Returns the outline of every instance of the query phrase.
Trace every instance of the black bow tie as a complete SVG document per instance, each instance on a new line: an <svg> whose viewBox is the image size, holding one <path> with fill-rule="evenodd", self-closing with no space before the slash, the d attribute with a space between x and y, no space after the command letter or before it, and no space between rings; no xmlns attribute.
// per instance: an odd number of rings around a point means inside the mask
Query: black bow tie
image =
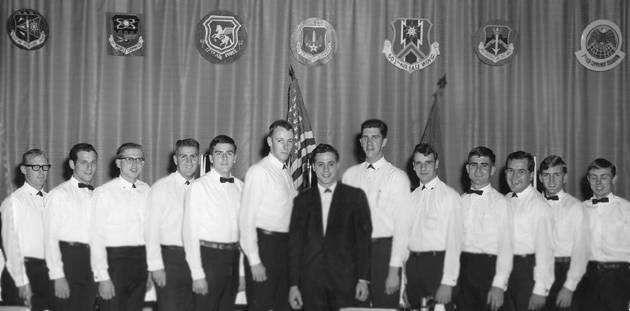
<svg viewBox="0 0 630 311"><path fill-rule="evenodd" d="M516 193L512 193L511 197L516 198L518 198L518 195Z"/></svg>
<svg viewBox="0 0 630 311"><path fill-rule="evenodd" d="M480 197L483 193L483 190L478 190L470 189L465 192L468 194L473 194L480 195Z"/></svg>
<svg viewBox="0 0 630 311"><path fill-rule="evenodd" d="M43 197L43 192L41 191L39 191L35 194L38 196Z"/></svg>
<svg viewBox="0 0 630 311"><path fill-rule="evenodd" d="M545 199L548 200L554 201L558 201L559 199L558 195L552 195L548 196L545 196Z"/></svg>
<svg viewBox="0 0 630 311"><path fill-rule="evenodd" d="M185 183L185 185L190 185L190 181L188 180L186 180Z"/></svg>
<svg viewBox="0 0 630 311"><path fill-rule="evenodd" d="M234 178L228 178L220 177L220 182L223 183L234 183Z"/></svg>
<svg viewBox="0 0 630 311"><path fill-rule="evenodd" d="M283 170L287 169L287 165L285 164L284 163L282 168Z"/></svg>
<svg viewBox="0 0 630 311"><path fill-rule="evenodd" d="M371 164L370 163L367 167L368 169L372 169L375 170L375 167Z"/></svg>
<svg viewBox="0 0 630 311"><path fill-rule="evenodd" d="M84 183L78 183L78 188L87 188L89 190L94 190L94 187L92 185Z"/></svg>
<svg viewBox="0 0 630 311"><path fill-rule="evenodd" d="M324 193L330 193L333 191L329 188L326 188L324 191Z"/></svg>
<svg viewBox="0 0 630 311"><path fill-rule="evenodd" d="M604 203L608 203L609 202L609 198L607 197L606 197L599 199L593 198L592 200L592 204Z"/></svg>
<svg viewBox="0 0 630 311"><path fill-rule="evenodd" d="M135 189L136 188L137 188L135 184L136 183L133 183L131 188Z"/></svg>

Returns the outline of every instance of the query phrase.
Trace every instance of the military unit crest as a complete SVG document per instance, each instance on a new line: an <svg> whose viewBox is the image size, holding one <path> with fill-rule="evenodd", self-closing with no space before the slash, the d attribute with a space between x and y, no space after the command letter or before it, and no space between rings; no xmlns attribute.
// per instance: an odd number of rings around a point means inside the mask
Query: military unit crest
<svg viewBox="0 0 630 311"><path fill-rule="evenodd" d="M291 49L295 58L304 65L314 65L325 64L330 61L333 57L337 47L337 34L333 26L324 19L316 18L309 18L300 23L291 37Z"/></svg>
<svg viewBox="0 0 630 311"><path fill-rule="evenodd" d="M621 51L622 43L622 38L620 29L616 24L608 20L599 19L591 23L586 27L581 36L581 49L574 53L580 63L588 69L596 71L605 71L613 68L618 65L625 56L625 52Z"/></svg>
<svg viewBox="0 0 630 311"><path fill-rule="evenodd" d="M230 63L235 61L243 52L246 46L247 34L245 26L237 15L227 11L214 11L204 17L199 23L197 27L197 37L198 39L197 48L200 54L207 60L213 63Z"/></svg>
<svg viewBox="0 0 630 311"><path fill-rule="evenodd" d="M484 23L480 28L476 34L473 43L473 49L480 59L480 60L489 65L495 65L493 66L503 65L511 61L511 60L518 50L518 34L510 24L504 21L498 20Z"/></svg>
<svg viewBox="0 0 630 311"><path fill-rule="evenodd" d="M30 9L20 9L12 13L9 17L7 24L7 29L10 40L18 47L25 50L35 50L44 46L50 36L49 29L46 19L37 11Z"/></svg>
<svg viewBox="0 0 630 311"><path fill-rule="evenodd" d="M382 52L390 63L399 68L407 71L408 73L425 68L434 62L439 54L439 43L431 41L431 32L433 25L428 18L396 18L391 24L394 32L392 41L385 40Z"/></svg>
<svg viewBox="0 0 630 311"><path fill-rule="evenodd" d="M108 28L110 32L108 38L108 50L110 55L119 56L143 56L144 54L143 18L141 14L124 13L107 13Z"/></svg>

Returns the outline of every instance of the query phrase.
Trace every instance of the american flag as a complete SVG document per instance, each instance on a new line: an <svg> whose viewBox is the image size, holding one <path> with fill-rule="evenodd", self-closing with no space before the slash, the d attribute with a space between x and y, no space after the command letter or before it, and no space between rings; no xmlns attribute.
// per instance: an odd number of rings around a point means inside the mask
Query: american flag
<svg viewBox="0 0 630 311"><path fill-rule="evenodd" d="M303 100L300 88L292 66L290 66L289 73L291 78L291 82L289 86L288 97L288 106L287 121L292 124L294 131L294 147L289 158L289 166L295 188L301 190L309 188L311 179L310 166L309 160L311 153L316 145L311 126Z"/></svg>

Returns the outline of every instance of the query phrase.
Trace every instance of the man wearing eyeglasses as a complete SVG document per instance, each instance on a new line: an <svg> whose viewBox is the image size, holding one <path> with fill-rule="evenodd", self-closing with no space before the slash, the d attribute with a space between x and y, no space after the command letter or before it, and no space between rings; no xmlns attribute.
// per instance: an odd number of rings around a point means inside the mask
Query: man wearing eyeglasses
<svg viewBox="0 0 630 311"><path fill-rule="evenodd" d="M46 246L46 261L49 271L49 276L54 282L54 290L56 310L88 310L93 307L96 296L96 287L90 265L89 232L92 192L94 188L92 182L96 170L97 158L97 153L92 145L85 143L80 143L73 146L69 153L69 165L73 172L72 177L52 190L46 197L45 204Z"/></svg>
<svg viewBox="0 0 630 311"><path fill-rule="evenodd" d="M342 179L343 183L362 189L366 193L370 207L372 226L371 264L370 303L373 308L397 308L399 302L400 272L406 250L406 229L410 206L410 183L406 173L397 168L385 159L383 150L387 143L387 125L380 119L370 119L362 123L360 142L366 157L365 162L353 166L346 170Z"/></svg>
<svg viewBox="0 0 630 311"><path fill-rule="evenodd" d="M7 257L6 264L7 269L18 288L19 296L32 311L52 309L52 290L45 260L44 235L44 198L46 194L43 190L51 166L43 150L37 149L31 149L23 154L20 169L25 178L25 183L8 197L3 202L0 208L2 221L2 236L4 248Z"/></svg>
<svg viewBox="0 0 630 311"><path fill-rule="evenodd" d="M120 171L120 176L102 185L95 190L93 196L93 213L90 236L91 264L95 280L98 284L99 306L101 311L114 310L142 310L148 273L147 268L143 225L144 221L147 194L150 186L138 179L142 171L145 161L142 146L135 143L124 143L117 150L115 163Z"/></svg>
<svg viewBox="0 0 630 311"><path fill-rule="evenodd" d="M465 169L470 180L470 189L461 195L463 208L462 213L463 224L462 253L460 257L461 266L458 283L459 289L456 299L457 310L472 311L498 310L504 303L504 293L507 288L508 278L512 269L513 254L512 235L512 218L507 199L491 185L491 179L496 171L495 165L496 157L492 150L484 146L474 147L469 153Z"/></svg>
<svg viewBox="0 0 630 311"><path fill-rule="evenodd" d="M219 135L210 142L209 149L209 156L212 167L210 171L192 184L185 197L185 206L183 232L186 259L190 267L193 281L192 289L194 293L195 310L233 311L239 284L239 263L240 253L239 246L238 217L243 182L231 175L231 170L237 159L235 142L231 137L224 135Z"/></svg>
<svg viewBox="0 0 630 311"><path fill-rule="evenodd" d="M552 238L552 220L551 209L541 194L532 187L531 183L535 175L534 159L531 154L523 151L516 151L507 156L505 175L511 192L506 195L513 213L514 249L513 269L508 281L507 300L511 308L507 310L523 311L540 309L544 305L554 280L554 260L551 242Z"/></svg>
<svg viewBox="0 0 630 311"><path fill-rule="evenodd" d="M173 160L177 170L152 184L147 200L145 233L148 269L156 288L158 310L177 310L188 311L193 309L192 281L189 269L185 259L182 237L182 226L184 211L184 194L190 187L199 168L199 143L192 138L177 140Z"/></svg>

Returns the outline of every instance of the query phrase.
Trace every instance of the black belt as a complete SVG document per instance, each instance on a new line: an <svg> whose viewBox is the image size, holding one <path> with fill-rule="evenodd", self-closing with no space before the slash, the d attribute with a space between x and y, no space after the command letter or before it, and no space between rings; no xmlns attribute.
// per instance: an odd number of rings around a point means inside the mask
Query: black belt
<svg viewBox="0 0 630 311"><path fill-rule="evenodd" d="M183 246L171 245L160 245L162 249L173 250L183 250Z"/></svg>
<svg viewBox="0 0 630 311"><path fill-rule="evenodd" d="M266 229L257 228L257 232L265 235L272 236L284 237L288 237L288 233L286 232L282 232L266 230Z"/></svg>
<svg viewBox="0 0 630 311"><path fill-rule="evenodd" d="M570 263L571 259L571 257L556 257L554 258L555 262L556 263Z"/></svg>
<svg viewBox="0 0 630 311"><path fill-rule="evenodd" d="M531 259L535 258L535 254L514 254L514 259Z"/></svg>
<svg viewBox="0 0 630 311"><path fill-rule="evenodd" d="M45 259L36 258L32 257L24 257L24 263L30 263L45 264Z"/></svg>
<svg viewBox="0 0 630 311"><path fill-rule="evenodd" d="M439 256L444 254L446 252L444 251L427 251L417 252L411 251L410 254L410 256L414 257L427 256Z"/></svg>
<svg viewBox="0 0 630 311"><path fill-rule="evenodd" d="M589 261L588 264L588 268L600 270L604 270L626 268L630 267L630 263L626 262L607 262Z"/></svg>
<svg viewBox="0 0 630 311"><path fill-rule="evenodd" d="M497 256L493 254L483 253L476 253L466 252L462 252L461 255L465 257L471 257L486 258L493 259L497 257Z"/></svg>
<svg viewBox="0 0 630 311"><path fill-rule="evenodd" d="M390 237L381 237L371 238L371 242L373 243L377 243L391 241L392 239L391 235Z"/></svg>
<svg viewBox="0 0 630 311"><path fill-rule="evenodd" d="M85 248L89 249L89 244L77 242L59 241L60 246L61 245L80 248Z"/></svg>
<svg viewBox="0 0 630 311"><path fill-rule="evenodd" d="M224 250L238 250L239 248L239 244L238 242L232 243L226 243L212 242L203 240L199 240L201 246L215 249Z"/></svg>

